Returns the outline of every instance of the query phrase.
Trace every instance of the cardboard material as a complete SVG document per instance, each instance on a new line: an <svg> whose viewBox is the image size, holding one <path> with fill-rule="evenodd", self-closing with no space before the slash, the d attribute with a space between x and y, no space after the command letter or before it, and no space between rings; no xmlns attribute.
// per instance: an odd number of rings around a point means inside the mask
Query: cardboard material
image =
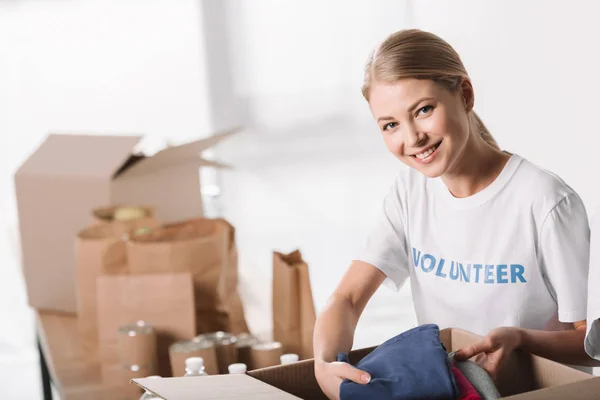
<svg viewBox="0 0 600 400"><path fill-rule="evenodd" d="M218 398L236 399L257 398L274 400L287 399L292 395L302 399L327 400L318 385L314 375L314 361L311 359L292 364L249 371L247 375L258 381L265 383L268 387L261 387L260 397L247 397L247 389L252 381L236 381L238 375L210 376L195 381L183 382L186 378L165 380L137 379L133 381L144 387L150 387L153 392L167 400L185 400L199 398ZM543 358L515 351L499 376L498 388L502 396L515 400L535 400L542 399L553 400L566 399L587 400L598 399L600 395L600 379L580 371ZM458 329L447 329L442 331L440 337L448 351L454 351L464 346L471 344L480 339L477 335ZM372 351L375 347L351 351L350 360L353 364ZM216 396L223 390L227 390L227 395ZM204 393L213 395L204 397Z"/></svg>
<svg viewBox="0 0 600 400"><path fill-rule="evenodd" d="M118 348L118 331L120 326L142 320L153 326L157 334L158 371L161 376L170 376L171 368L169 360L169 347L173 342L192 338L195 334L195 320L192 278L190 273L178 273L168 274L159 274L100 276L97 280L98 320L100 351L102 361L107 364L112 364L119 361Z"/></svg>
<svg viewBox="0 0 600 400"><path fill-rule="evenodd" d="M237 287L237 252L233 227L223 219L205 219L199 218L165 225L149 234L132 237L127 244L127 256L131 273L181 272L185 271L193 273L197 332L202 333L221 331L232 333L248 332L243 310Z"/></svg>
<svg viewBox="0 0 600 400"><path fill-rule="evenodd" d="M141 379L136 379L133 381L143 388L161 397L166 400L196 400L200 399L207 400L227 399L268 400L298 400L299 398L243 374L235 374L233 375L219 375L203 377L172 378L160 379L145 378Z"/></svg>
<svg viewBox="0 0 600 400"><path fill-rule="evenodd" d="M295 251L287 255L276 252L273 255L273 297L272 301L273 307L273 336L274 340L282 343L284 352L298 354L301 359L311 358L313 354L312 338L316 316L309 275L308 266L303 260L300 251Z"/></svg>
<svg viewBox="0 0 600 400"><path fill-rule="evenodd" d="M156 210L156 218L164 223L201 216L203 211L198 170L201 166L223 166L218 163L208 161L200 157L201 152L233 133L233 131L222 133L184 145L166 148L152 157L132 153L141 136L108 136L52 134L48 136L36 151L24 162L15 174L15 183L21 239L23 272L26 282L29 304L34 308L72 313L76 312L75 258L73 250L73 239L79 231L89 223L91 210L103 204L152 204Z"/></svg>

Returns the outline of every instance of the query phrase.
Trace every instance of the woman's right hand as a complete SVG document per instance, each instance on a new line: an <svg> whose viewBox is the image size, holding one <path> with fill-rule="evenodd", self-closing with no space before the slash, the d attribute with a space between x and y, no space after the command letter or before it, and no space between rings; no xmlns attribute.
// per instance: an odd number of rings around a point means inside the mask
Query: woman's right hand
<svg viewBox="0 0 600 400"><path fill-rule="evenodd" d="M368 384L371 378L368 373L360 370L345 362L330 362L315 360L315 375L318 383L321 389L330 400L339 400L340 396L340 386L343 380L347 379L358 384Z"/></svg>

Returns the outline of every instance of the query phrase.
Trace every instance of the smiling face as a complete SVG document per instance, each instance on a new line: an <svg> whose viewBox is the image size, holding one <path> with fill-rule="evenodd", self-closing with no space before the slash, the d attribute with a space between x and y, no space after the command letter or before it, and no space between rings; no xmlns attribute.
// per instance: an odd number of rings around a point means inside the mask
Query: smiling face
<svg viewBox="0 0 600 400"><path fill-rule="evenodd" d="M372 112L383 135L384 141L390 152L407 165L432 178L441 176L454 168L460 159L469 141L469 112L472 108L473 94L471 83L466 81L453 93L432 80L402 79L395 83L384 83L374 82L369 91L369 104Z"/></svg>

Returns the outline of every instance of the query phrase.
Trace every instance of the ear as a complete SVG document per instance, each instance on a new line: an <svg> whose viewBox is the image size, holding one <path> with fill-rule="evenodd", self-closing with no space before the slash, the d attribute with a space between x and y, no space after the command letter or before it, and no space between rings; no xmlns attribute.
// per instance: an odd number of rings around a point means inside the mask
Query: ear
<svg viewBox="0 0 600 400"><path fill-rule="evenodd" d="M466 111L469 112L473 109L474 105L474 91L471 83L469 79L464 79L461 83L459 88L459 92L463 101Z"/></svg>

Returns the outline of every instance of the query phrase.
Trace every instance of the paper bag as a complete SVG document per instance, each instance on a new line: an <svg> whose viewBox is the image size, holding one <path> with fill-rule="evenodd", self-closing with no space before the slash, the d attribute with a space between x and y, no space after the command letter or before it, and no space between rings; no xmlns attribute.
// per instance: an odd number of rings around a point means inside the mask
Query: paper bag
<svg viewBox="0 0 600 400"><path fill-rule="evenodd" d="M163 273L165 274L109 275L97 277L97 310L101 361L105 364L110 365L118 362L118 331L120 326L142 320L152 325L157 333L158 374L165 377L170 376L171 368L169 358L169 346L174 342L181 340L188 340L196 336L195 325L194 300L192 278L191 273Z"/></svg>
<svg viewBox="0 0 600 400"><path fill-rule="evenodd" d="M312 358L313 354L312 338L316 316L310 283L308 266L302 259L300 251L295 251L288 255L275 252L273 258L273 336L274 340L282 343L285 352L298 354L301 359Z"/></svg>
<svg viewBox="0 0 600 400"><path fill-rule="evenodd" d="M80 231L77 236L75 245L76 261L76 294L78 323L83 339L85 349L92 350L97 347L96 296L96 277L105 274L118 274L127 273L125 240L140 228L154 228L158 226L158 222L149 218L142 218L134 220L116 223L95 224Z"/></svg>
<svg viewBox="0 0 600 400"><path fill-rule="evenodd" d="M233 227L222 219L196 219L167 225L148 234L134 237L127 243L127 256L131 273L186 272L193 273L196 319L198 333L221 331L239 333L248 331L241 302L237 288L237 251L235 243Z"/></svg>
<svg viewBox="0 0 600 400"><path fill-rule="evenodd" d="M120 235L120 228L107 224L89 227L79 232L76 242L76 284L77 304L78 326L81 333L84 348L89 351L97 348L98 341L96 311L96 278L104 274L127 273L125 244Z"/></svg>

